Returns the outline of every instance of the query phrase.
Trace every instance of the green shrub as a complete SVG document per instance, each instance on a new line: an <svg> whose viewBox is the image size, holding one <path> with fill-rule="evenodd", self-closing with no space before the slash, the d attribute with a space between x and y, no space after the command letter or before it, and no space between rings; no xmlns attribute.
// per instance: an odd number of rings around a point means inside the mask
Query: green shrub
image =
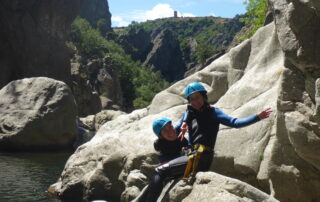
<svg viewBox="0 0 320 202"><path fill-rule="evenodd" d="M213 47L203 42L199 44L198 44L196 48L196 54L195 52L198 62L202 64L206 61L206 59L213 55L214 51Z"/></svg>
<svg viewBox="0 0 320 202"><path fill-rule="evenodd" d="M133 108L140 108L148 106L155 94L167 87L169 84L162 77L160 73L151 71L150 68L144 66L139 62L133 61L130 56L126 54L122 47L114 41L105 39L98 30L92 28L87 20L77 17L71 26L71 29L69 35L71 41L68 45L74 44L80 51L81 55L85 55L87 57L92 57L94 56L103 57L107 55L111 58L112 64L118 69L119 73L120 84L123 92L124 102L125 107L129 110Z"/></svg>
<svg viewBox="0 0 320 202"><path fill-rule="evenodd" d="M240 19L240 21L244 22L247 26L250 26L250 30L246 35L239 39L241 40L245 40L243 39L249 38L261 27L264 25L267 9L267 4L266 0L245 0L244 3L246 5L246 9L247 11L246 16Z"/></svg>
<svg viewBox="0 0 320 202"><path fill-rule="evenodd" d="M102 36L105 36L108 30L107 23L106 25L106 20L103 18L102 18L98 20L97 23L97 29L98 29Z"/></svg>
<svg viewBox="0 0 320 202"><path fill-rule="evenodd" d="M90 23L86 20L82 18L78 17L72 22L69 33L69 37L72 42L77 45L80 44L83 38L83 34L88 30L93 28L91 27Z"/></svg>
<svg viewBox="0 0 320 202"><path fill-rule="evenodd" d="M152 100L155 94L168 87L169 83L165 81L159 72L152 72L148 67L144 67L140 62L135 62L127 55L123 53L116 52L110 51L110 55L113 60L113 63L119 68L120 72L120 81L124 96L124 105L129 109L133 107L136 108L142 108L148 106Z"/></svg>
<svg viewBox="0 0 320 202"><path fill-rule="evenodd" d="M77 46L80 51L81 54L86 56L88 57L92 56L96 56L103 57L107 51L107 40L103 37L101 35L99 31L95 29L92 28L89 22L84 19L77 17L71 25L71 28L69 33L69 37L72 42Z"/></svg>
<svg viewBox="0 0 320 202"><path fill-rule="evenodd" d="M99 31L94 29L90 29L83 33L82 40L80 44L80 50L82 54L93 56L95 55L101 57L103 57L108 50L107 47L107 43L106 39L102 37Z"/></svg>

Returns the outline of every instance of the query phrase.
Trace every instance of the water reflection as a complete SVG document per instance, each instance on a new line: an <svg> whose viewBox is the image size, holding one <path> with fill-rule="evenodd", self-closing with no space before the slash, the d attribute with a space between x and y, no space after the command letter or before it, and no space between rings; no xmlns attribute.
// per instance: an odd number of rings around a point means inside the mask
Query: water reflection
<svg viewBox="0 0 320 202"><path fill-rule="evenodd" d="M45 201L54 202L58 202L59 200L53 198L45 192L50 185L56 182L60 175L68 158L72 153L0 153L0 201L11 202L23 201L30 202Z"/></svg>

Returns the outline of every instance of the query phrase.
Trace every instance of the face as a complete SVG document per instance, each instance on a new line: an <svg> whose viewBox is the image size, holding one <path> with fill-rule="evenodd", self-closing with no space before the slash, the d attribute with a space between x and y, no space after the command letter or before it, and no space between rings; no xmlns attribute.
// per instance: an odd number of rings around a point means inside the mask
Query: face
<svg viewBox="0 0 320 202"><path fill-rule="evenodd" d="M203 105L204 105L204 97L198 92L194 92L196 93L191 94L189 98L189 101L192 107L196 109L196 110L200 110Z"/></svg>
<svg viewBox="0 0 320 202"><path fill-rule="evenodd" d="M168 123L162 128L161 132L161 136L165 139L169 141L173 141L177 139L177 137L176 132L171 123L170 121L169 123Z"/></svg>

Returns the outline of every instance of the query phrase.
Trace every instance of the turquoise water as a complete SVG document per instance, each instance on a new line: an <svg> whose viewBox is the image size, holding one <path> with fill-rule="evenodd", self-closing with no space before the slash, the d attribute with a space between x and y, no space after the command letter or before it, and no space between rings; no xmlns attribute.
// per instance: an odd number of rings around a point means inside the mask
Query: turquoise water
<svg viewBox="0 0 320 202"><path fill-rule="evenodd" d="M40 201L51 202L59 202L59 201L46 193L47 188L52 184L56 182L60 175L68 158L72 153L0 153L0 202L36 202Z"/></svg>

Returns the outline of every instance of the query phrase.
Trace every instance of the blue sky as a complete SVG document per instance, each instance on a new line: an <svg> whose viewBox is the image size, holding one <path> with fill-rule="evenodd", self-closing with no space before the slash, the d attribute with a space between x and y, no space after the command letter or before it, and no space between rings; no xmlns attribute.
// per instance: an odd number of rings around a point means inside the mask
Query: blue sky
<svg viewBox="0 0 320 202"><path fill-rule="evenodd" d="M173 16L173 12L174 10L178 11L178 16L195 16L199 17L204 16L215 16L231 18L237 14L241 14L245 13L245 5L243 4L244 0L134 0L108 0L109 5L109 9L112 15L112 26L115 27L122 26L126 26L133 21L142 22L140 21L152 20L157 18L168 17Z"/></svg>

